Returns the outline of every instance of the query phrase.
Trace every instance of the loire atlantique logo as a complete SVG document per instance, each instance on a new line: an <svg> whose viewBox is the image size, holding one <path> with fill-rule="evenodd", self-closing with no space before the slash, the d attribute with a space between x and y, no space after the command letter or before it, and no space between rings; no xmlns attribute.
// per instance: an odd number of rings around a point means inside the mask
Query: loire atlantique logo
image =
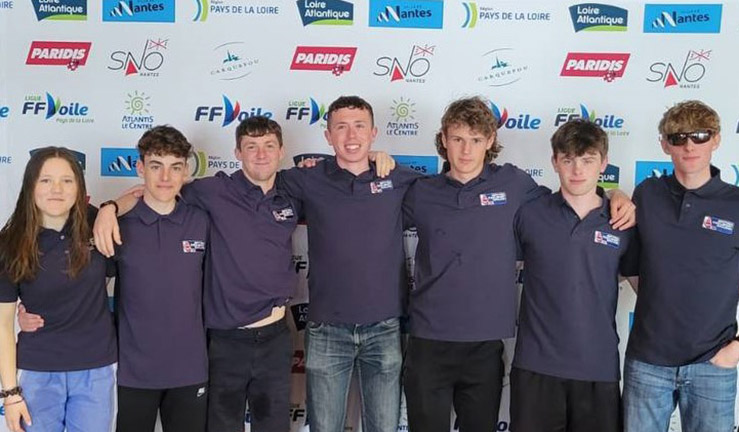
<svg viewBox="0 0 739 432"><path fill-rule="evenodd" d="M607 82L611 82L617 78L622 77L624 73L630 57L629 53L599 53L569 52L566 57L560 75L570 77L585 77L600 78Z"/></svg>
<svg viewBox="0 0 739 432"><path fill-rule="evenodd" d="M719 33L721 29L722 4L645 4L643 32L648 33Z"/></svg>
<svg viewBox="0 0 739 432"><path fill-rule="evenodd" d="M342 0L297 0L296 2L303 26L314 25L353 25L354 15L354 6L351 2Z"/></svg>
<svg viewBox="0 0 739 432"><path fill-rule="evenodd" d="M615 189L619 187L620 177L620 168L615 165L607 164L605 171L599 175L598 185L604 189Z"/></svg>
<svg viewBox="0 0 739 432"><path fill-rule="evenodd" d="M484 53L481 58L482 63L479 69L483 74L477 76L477 81L481 84L493 87L498 87L505 86L516 83L529 73L529 66L524 58L515 50L511 48L499 48Z"/></svg>
<svg viewBox="0 0 739 432"><path fill-rule="evenodd" d="M46 20L61 21L82 21L87 20L87 0L32 0L32 4L38 21ZM0 9L2 9L4 4L10 4L12 8L13 1L0 1Z"/></svg>
<svg viewBox="0 0 739 432"><path fill-rule="evenodd" d="M573 25L575 32L586 31L598 31L623 32L627 30L628 20L628 12L626 9L610 5L595 3L582 3L584 4L572 5L569 9Z"/></svg>
<svg viewBox="0 0 739 432"><path fill-rule="evenodd" d="M86 64L89 54L91 46L91 42L44 41L33 41L30 46L26 61L27 65L63 66L72 71Z"/></svg>

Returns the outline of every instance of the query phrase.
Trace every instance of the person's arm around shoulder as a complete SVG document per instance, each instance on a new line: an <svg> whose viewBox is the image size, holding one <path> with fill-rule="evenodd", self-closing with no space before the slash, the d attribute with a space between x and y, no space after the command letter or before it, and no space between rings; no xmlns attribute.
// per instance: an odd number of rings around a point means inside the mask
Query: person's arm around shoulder
<svg viewBox="0 0 739 432"><path fill-rule="evenodd" d="M142 193L142 187L138 186L128 190L112 203L107 202L102 205L98 212L93 228L93 233L95 245L98 251L106 257L110 257L114 255L114 244L122 245L122 241L117 217L127 213L135 207Z"/></svg>
<svg viewBox="0 0 739 432"><path fill-rule="evenodd" d="M606 192L606 195L611 199L610 204L611 220L609 222L612 228L622 231L634 227L636 224L636 206L629 197L629 196L619 189L614 189Z"/></svg>
<svg viewBox="0 0 739 432"><path fill-rule="evenodd" d="M0 305L0 379L3 391L12 390L18 388L17 376L16 353L16 345L14 323L14 319L16 306L16 302L2 302ZM31 418L29 412L22 394L16 394L6 397L3 401L7 426L11 432L23 432L21 422L31 425Z"/></svg>

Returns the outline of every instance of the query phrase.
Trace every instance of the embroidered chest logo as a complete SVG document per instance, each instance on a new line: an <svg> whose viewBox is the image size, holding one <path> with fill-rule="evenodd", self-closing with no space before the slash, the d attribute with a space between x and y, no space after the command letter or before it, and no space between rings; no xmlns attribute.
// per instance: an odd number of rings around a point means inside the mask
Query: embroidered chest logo
<svg viewBox="0 0 739 432"><path fill-rule="evenodd" d="M507 196L505 192L493 192L489 193L483 193L479 195L480 203L481 206L492 206L503 205L507 203Z"/></svg>
<svg viewBox="0 0 739 432"><path fill-rule="evenodd" d="M370 189L372 194L377 194L381 193L386 190L393 190L393 185L392 180L378 180L370 183Z"/></svg>
<svg viewBox="0 0 739 432"><path fill-rule="evenodd" d="M608 246L614 248L619 248L620 244L620 239L618 236L611 234L595 230L594 235L594 242L600 244Z"/></svg>
<svg viewBox="0 0 739 432"><path fill-rule="evenodd" d="M190 253L205 252L205 241L189 240L182 240L183 253Z"/></svg>
<svg viewBox="0 0 739 432"><path fill-rule="evenodd" d="M280 222L285 221L286 221L293 218L294 216L294 212L292 208L288 207L280 210L273 210L272 213L276 221Z"/></svg>
<svg viewBox="0 0 739 432"><path fill-rule="evenodd" d="M734 223L730 221L721 219L711 216L705 216L702 224L702 228L721 233L722 234L729 235L733 234L734 227Z"/></svg>

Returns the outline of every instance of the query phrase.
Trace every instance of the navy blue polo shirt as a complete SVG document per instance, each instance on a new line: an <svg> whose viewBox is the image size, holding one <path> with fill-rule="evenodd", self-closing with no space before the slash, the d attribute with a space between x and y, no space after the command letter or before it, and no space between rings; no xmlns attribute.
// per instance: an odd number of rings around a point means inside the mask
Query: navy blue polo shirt
<svg viewBox="0 0 739 432"><path fill-rule="evenodd" d="M698 189L686 190L673 175L647 179L635 189L633 199L637 207L637 227L640 248L638 266L630 269L629 275L639 275L639 287L633 325L627 349L627 355L641 361L661 366L680 366L708 360L736 335L736 315L739 296L739 188L721 181L718 169L711 167L711 179Z"/></svg>
<svg viewBox="0 0 739 432"><path fill-rule="evenodd" d="M415 285L410 293L409 310L411 335L422 338L449 341L482 341L503 339L514 336L517 292L515 279L517 251L513 230L514 217L521 204L550 191L545 187L538 186L525 172L510 164L500 165L486 165L478 177L464 184L442 174L420 179L409 190L403 207L407 226L415 226L419 235L415 258Z"/></svg>
<svg viewBox="0 0 739 432"><path fill-rule="evenodd" d="M298 209L288 196L274 188L265 195L260 187L250 182L239 169L230 175L220 171L213 177L196 180L182 188L182 194L185 201L206 211L210 218L210 244L206 258L204 308L206 328L232 329L253 323L269 316L273 307L285 305L296 289L296 276L292 263L292 234L297 224Z"/></svg>
<svg viewBox="0 0 739 432"><path fill-rule="evenodd" d="M179 201L169 215L160 215L150 208L142 198L130 212L120 218L119 224L124 242L115 255L117 263L116 299L119 345L118 384L129 387L157 389L189 386L207 381L208 374L206 341L202 315L203 270L208 240L208 216L204 211Z"/></svg>
<svg viewBox="0 0 739 432"><path fill-rule="evenodd" d="M34 332L22 332L18 333L17 356L17 368L38 371L70 371L97 368L115 363L117 359L117 348L113 317L109 309L105 285L106 271L106 259L90 245L90 262L73 280L67 272L69 263L70 233L68 224L60 232L42 228L38 238L40 257L40 267L34 280L12 284L0 269L0 302L15 302L20 298L28 312L41 315L44 319L44 326ZM94 221L94 212L90 215Z"/></svg>
<svg viewBox="0 0 739 432"><path fill-rule="evenodd" d="M592 210L581 220L559 192L533 200L521 208L515 222L515 231L524 262L523 287L515 355L513 365L519 368L561 378L588 381L619 381L618 335L616 330L615 317L618 299L618 274L629 246L633 242L634 230L618 231L610 227L609 199L603 198L601 207Z"/></svg>
<svg viewBox="0 0 739 432"><path fill-rule="evenodd" d="M407 167L396 167L387 178L377 177L372 164L369 170L357 176L339 167L334 158L321 162L313 169L292 168L278 174L279 186L292 196L301 201L308 227L309 254L311 265L309 279L310 305L308 314L311 321L339 324L368 324L402 315L402 298L407 279L404 264L402 209L403 197L411 182L421 176Z"/></svg>

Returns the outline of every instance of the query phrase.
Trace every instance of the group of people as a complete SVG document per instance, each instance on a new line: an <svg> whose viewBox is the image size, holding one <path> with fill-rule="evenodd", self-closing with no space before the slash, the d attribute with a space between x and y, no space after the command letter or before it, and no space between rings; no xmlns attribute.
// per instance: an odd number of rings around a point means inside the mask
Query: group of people
<svg viewBox="0 0 739 432"><path fill-rule="evenodd" d="M659 124L660 145L674 163L674 174L646 180L634 190L633 204L621 191L605 194L596 184L608 161L608 135L596 124L579 118L561 125L551 138L552 164L561 184L555 194L513 165L494 163L501 150L497 123L486 101L475 97L456 100L446 108L435 145L446 164L443 173L425 177L370 149L377 135L371 104L356 96L342 96L329 105L325 135L336 156L304 166L277 172L285 153L280 125L266 117L249 117L237 126L235 154L242 169L189 182L187 160L193 148L173 126L156 126L140 137L137 170L145 185L95 209L87 205L83 172L68 149L48 147L33 154L27 166L16 208L0 234L0 377L6 420L11 432L106 432L112 427L117 393L117 432L153 432L158 414L165 432L238 432L244 429L244 411L248 400L252 432L288 432L292 345L284 311L296 287L291 238L299 219L307 221L310 263L308 321L305 332L308 423L312 432L343 432L351 376L358 376L364 432L397 432L403 387L410 432L449 432L452 407L461 432L496 431L504 370L502 340L517 336L511 379L511 431L518 432L667 431L671 414L678 403L685 432L732 432L739 346L735 313L739 299L739 241L733 226L739 219L739 189L722 181L710 158L720 144L720 121L716 111L698 101L684 101L667 110ZM639 295L626 355L622 397L615 316L620 275L627 278ZM403 230L413 228L419 236L410 288L404 262ZM115 314L108 313L105 278L115 276ZM517 314L516 262L524 261L524 288ZM400 318L408 316L410 334L403 353ZM19 298L21 331L16 345L14 322Z"/></svg>

